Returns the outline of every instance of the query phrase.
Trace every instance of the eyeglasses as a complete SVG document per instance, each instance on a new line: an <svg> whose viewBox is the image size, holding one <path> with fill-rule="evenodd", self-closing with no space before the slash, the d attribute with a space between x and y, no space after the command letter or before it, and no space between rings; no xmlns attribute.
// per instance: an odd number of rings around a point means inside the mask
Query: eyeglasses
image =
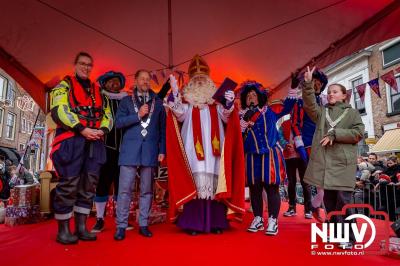
<svg viewBox="0 0 400 266"><path fill-rule="evenodd" d="M91 63L88 64L83 62L78 62L77 64L83 67L92 68L93 66L93 64Z"/></svg>

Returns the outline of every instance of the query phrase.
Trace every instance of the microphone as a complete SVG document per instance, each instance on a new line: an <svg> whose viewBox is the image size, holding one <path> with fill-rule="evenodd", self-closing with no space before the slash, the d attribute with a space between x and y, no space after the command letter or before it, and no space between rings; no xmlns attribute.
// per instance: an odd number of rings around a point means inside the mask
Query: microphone
<svg viewBox="0 0 400 266"><path fill-rule="evenodd" d="M254 104L252 101L250 104L249 110L244 114L243 119L244 121L248 122L251 118L255 112L256 111L255 108Z"/></svg>

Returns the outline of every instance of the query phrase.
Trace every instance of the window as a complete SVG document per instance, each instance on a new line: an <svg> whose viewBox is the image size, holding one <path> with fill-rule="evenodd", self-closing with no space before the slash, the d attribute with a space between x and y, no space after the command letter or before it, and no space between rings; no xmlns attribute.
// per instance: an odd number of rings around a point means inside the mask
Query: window
<svg viewBox="0 0 400 266"><path fill-rule="evenodd" d="M0 100L4 100L5 99L4 90L7 83L7 79L0 75Z"/></svg>
<svg viewBox="0 0 400 266"><path fill-rule="evenodd" d="M14 86L12 82L8 82L7 89L6 99L8 100L10 106L12 107L14 106L15 94Z"/></svg>
<svg viewBox="0 0 400 266"><path fill-rule="evenodd" d="M352 81L352 86L354 98L355 107L359 112L360 114L364 114L366 113L365 104L361 99L358 92L357 91L356 87L359 85L360 85L364 82L362 82L362 77L360 77Z"/></svg>
<svg viewBox="0 0 400 266"><path fill-rule="evenodd" d="M24 151L25 149L25 144L21 144L20 143L19 148L20 151Z"/></svg>
<svg viewBox="0 0 400 266"><path fill-rule="evenodd" d="M398 62L400 62L400 42L398 42L393 45L387 48L382 51L383 63L383 67L385 68L395 64Z"/></svg>
<svg viewBox="0 0 400 266"><path fill-rule="evenodd" d="M32 123L33 125L32 121L28 121L27 124L27 132L30 134L32 131Z"/></svg>
<svg viewBox="0 0 400 266"><path fill-rule="evenodd" d="M390 90L390 107L389 113L396 113L400 112L400 75L397 75L396 80L398 88L398 90L397 92L392 88L387 85L386 86L387 90L391 89Z"/></svg>
<svg viewBox="0 0 400 266"><path fill-rule="evenodd" d="M2 135L3 123L4 109L0 108L0 138Z"/></svg>
<svg viewBox="0 0 400 266"><path fill-rule="evenodd" d="M6 130L6 138L9 139L13 140L15 136L15 127L16 115L12 113L8 113L7 117Z"/></svg>
<svg viewBox="0 0 400 266"><path fill-rule="evenodd" d="M26 129L27 123L25 122L27 122L25 118L22 118L21 121L21 131L22 133L26 133Z"/></svg>
<svg viewBox="0 0 400 266"><path fill-rule="evenodd" d="M361 156L364 154L365 154L369 152L369 147L366 142L365 139L368 138L368 132L365 132L363 137L358 143L358 155L362 155Z"/></svg>

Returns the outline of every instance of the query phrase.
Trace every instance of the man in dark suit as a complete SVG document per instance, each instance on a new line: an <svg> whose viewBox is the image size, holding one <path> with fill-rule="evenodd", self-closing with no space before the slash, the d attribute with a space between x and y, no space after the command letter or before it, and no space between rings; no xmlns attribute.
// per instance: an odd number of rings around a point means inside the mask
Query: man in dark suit
<svg viewBox="0 0 400 266"><path fill-rule="evenodd" d="M153 169L165 158L166 142L165 127L166 113L162 102L150 88L150 73L146 70L138 70L135 75L136 86L132 96L127 96L122 99L117 111L116 120L116 127L124 130L119 159L120 173L116 223L117 229L113 239L122 241L125 237L125 230L128 225L129 208L137 170L140 169L139 233L146 237L151 237L152 235L148 228L148 221L153 195L152 187L153 183Z"/></svg>

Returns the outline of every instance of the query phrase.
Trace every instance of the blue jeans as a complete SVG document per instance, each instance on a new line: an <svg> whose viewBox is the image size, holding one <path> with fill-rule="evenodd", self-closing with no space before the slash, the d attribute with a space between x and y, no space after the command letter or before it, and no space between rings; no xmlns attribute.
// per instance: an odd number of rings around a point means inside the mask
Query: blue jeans
<svg viewBox="0 0 400 266"><path fill-rule="evenodd" d="M117 228L126 228L128 225L128 221L130 204L132 196L133 189L135 185L135 179L137 172L137 166L120 166L120 173L118 193L117 206L116 215L117 213L116 222ZM152 175L153 167L140 167L140 188L139 211L139 226L147 226L153 197L153 177Z"/></svg>

